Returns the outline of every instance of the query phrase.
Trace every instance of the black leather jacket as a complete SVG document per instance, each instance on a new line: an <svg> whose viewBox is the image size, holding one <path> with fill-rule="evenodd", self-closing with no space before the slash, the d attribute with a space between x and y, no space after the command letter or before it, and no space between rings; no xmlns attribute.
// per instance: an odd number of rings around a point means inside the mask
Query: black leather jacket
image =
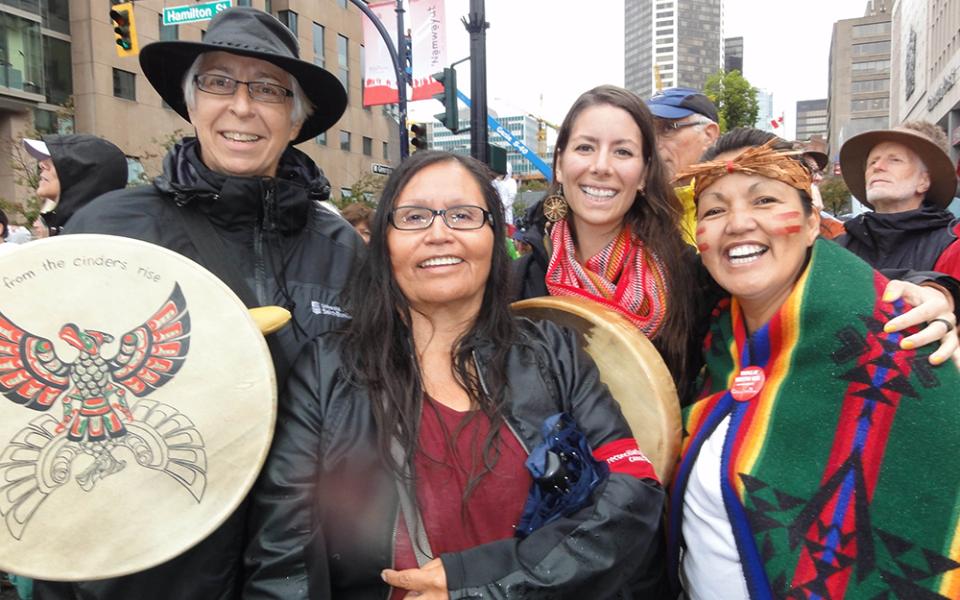
<svg viewBox="0 0 960 600"><path fill-rule="evenodd" d="M389 591L378 573L393 564L393 548L399 501L395 483L378 455L375 425L366 392L346 380L338 349L342 335L322 335L295 364L281 409L272 451L255 490L251 509L253 542L246 554L248 578L244 598L301 599L387 599ZM658 598L664 577L660 529L664 491L655 481L614 473L594 494L594 504L571 516L541 528L522 541L514 538L488 543L463 552L441 555L451 598ZM508 358L509 402L508 425L528 451L542 441L540 429L545 418L563 410L572 414L593 448L631 435L628 427L606 387L599 383L596 365L578 349L574 335L550 323L535 324L520 318L521 341L515 344ZM483 366L486 353L481 351L479 364Z"/></svg>
<svg viewBox="0 0 960 600"><path fill-rule="evenodd" d="M204 264L175 211L184 210L200 211L221 237L228 254L261 304L284 305L292 309L295 322L271 335L278 385L283 387L288 366L311 338L346 323L346 315L340 310L339 295L346 284L356 255L363 250L361 239L347 222L319 206L318 201L327 198L330 184L309 157L292 147L285 151L276 178L232 177L212 172L199 160L197 140L189 137L170 151L164 162L164 172L153 184L109 193L81 209L70 221L66 233L102 233L134 238L160 245ZM245 503L215 532L182 555L155 568L120 578L70 584L36 582L36 600L227 600L239 597L246 511ZM210 398L217 401L229 407L229 398Z"/></svg>

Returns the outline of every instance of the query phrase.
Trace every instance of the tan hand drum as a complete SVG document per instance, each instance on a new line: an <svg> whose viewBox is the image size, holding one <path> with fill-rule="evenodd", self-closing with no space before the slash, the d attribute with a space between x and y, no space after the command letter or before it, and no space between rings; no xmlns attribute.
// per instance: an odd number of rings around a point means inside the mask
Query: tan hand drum
<svg viewBox="0 0 960 600"><path fill-rule="evenodd" d="M540 297L516 302L512 306L515 313L535 320L546 319L578 332L584 349L597 364L601 378L617 401L642 451L651 461L664 486L669 484L679 451L682 424L678 396L669 370L652 344L633 324L616 312L586 299L571 297Z"/></svg>
<svg viewBox="0 0 960 600"><path fill-rule="evenodd" d="M151 244L114 236L70 235L33 242L0 257L0 570L42 579L70 581L111 577L140 571L173 558L206 537L231 514L250 490L269 449L276 413L276 383L266 343L240 300L216 277L185 257Z"/></svg>

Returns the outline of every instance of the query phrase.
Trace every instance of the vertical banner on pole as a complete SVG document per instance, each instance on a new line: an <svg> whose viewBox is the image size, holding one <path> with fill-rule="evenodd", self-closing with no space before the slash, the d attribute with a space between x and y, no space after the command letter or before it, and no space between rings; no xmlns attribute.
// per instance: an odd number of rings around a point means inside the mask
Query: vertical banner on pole
<svg viewBox="0 0 960 600"><path fill-rule="evenodd" d="M409 0L410 9L413 63L413 87L412 100L430 99L443 91L443 86L430 76L447 66L444 0Z"/></svg>
<svg viewBox="0 0 960 600"><path fill-rule="evenodd" d="M398 102L398 92L396 76L390 54L383 40L373 23L364 16L363 21L363 28L365 52L364 92L363 97L365 106L389 104ZM388 0L383 2L368 4L368 8L384 23L392 23L395 17L395 1ZM392 43L397 47L397 35L396 28L387 27Z"/></svg>
<svg viewBox="0 0 960 600"><path fill-rule="evenodd" d="M413 88L411 100L429 99L443 91L442 85L430 76L446 67L446 41L444 0L409 0L410 24L409 30L412 41ZM398 103L398 88L393 64L382 38L369 18L363 18L364 43L366 50L364 80L364 106ZM368 4L372 12L384 23L393 22L396 0ZM392 42L397 47L396 31L388 26Z"/></svg>

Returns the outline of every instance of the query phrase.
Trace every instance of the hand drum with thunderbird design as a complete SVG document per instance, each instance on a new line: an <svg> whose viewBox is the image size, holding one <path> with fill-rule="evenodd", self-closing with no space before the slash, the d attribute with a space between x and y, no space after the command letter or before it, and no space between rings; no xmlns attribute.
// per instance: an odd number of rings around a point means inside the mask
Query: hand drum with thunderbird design
<svg viewBox="0 0 960 600"><path fill-rule="evenodd" d="M0 570L50 580L81 580L111 577L139 571L173 558L208 535L231 514L250 490L268 450L276 414L276 384L267 346L243 304L221 281L188 258L151 244L114 236L72 235L33 242L0 256Z"/></svg>

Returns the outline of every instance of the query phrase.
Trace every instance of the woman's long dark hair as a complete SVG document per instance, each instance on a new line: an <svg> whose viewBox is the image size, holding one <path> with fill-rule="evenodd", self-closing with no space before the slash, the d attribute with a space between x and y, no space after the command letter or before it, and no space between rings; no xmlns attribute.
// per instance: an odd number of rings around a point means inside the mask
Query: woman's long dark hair
<svg viewBox="0 0 960 600"><path fill-rule="evenodd" d="M567 145L575 122L582 112L589 107L607 105L625 110L639 127L642 136L643 156L646 167L644 192L637 195L625 218L643 244L659 258L666 272L667 302L663 325L653 341L678 383L683 383L690 344L694 329L695 301L695 280L691 261L684 260L684 254L691 251L681 237L680 221L684 211L669 182L662 162L657 152L653 117L643 100L634 93L615 86L603 85L587 91L578 98L568 112L559 130L553 160L554 173ZM548 193L558 192L561 184L554 178Z"/></svg>
<svg viewBox="0 0 960 600"><path fill-rule="evenodd" d="M510 261L505 242L505 220L500 199L491 182L494 176L485 165L471 158L444 152L418 152L403 162L387 181L377 209L371 220L371 239L366 259L359 269L348 293L347 305L352 318L344 338L344 362L352 380L368 391L376 424L379 450L386 464L400 478L413 473L413 456L416 449L424 388L411 333L411 306L401 291L391 266L391 259L386 237L390 226L389 215L402 191L414 176L429 166L447 163L464 168L478 185L491 215L494 235L490 271L479 312L473 325L455 344L451 356L455 377L470 397L471 404L490 418L490 431L483 443L482 458L487 473L497 460L495 442L503 420L506 386L506 357L516 339L516 328L507 300L509 293ZM396 437L405 452L402 464L391 455L391 442ZM480 361L474 358L482 345L485 352L480 373Z"/></svg>

